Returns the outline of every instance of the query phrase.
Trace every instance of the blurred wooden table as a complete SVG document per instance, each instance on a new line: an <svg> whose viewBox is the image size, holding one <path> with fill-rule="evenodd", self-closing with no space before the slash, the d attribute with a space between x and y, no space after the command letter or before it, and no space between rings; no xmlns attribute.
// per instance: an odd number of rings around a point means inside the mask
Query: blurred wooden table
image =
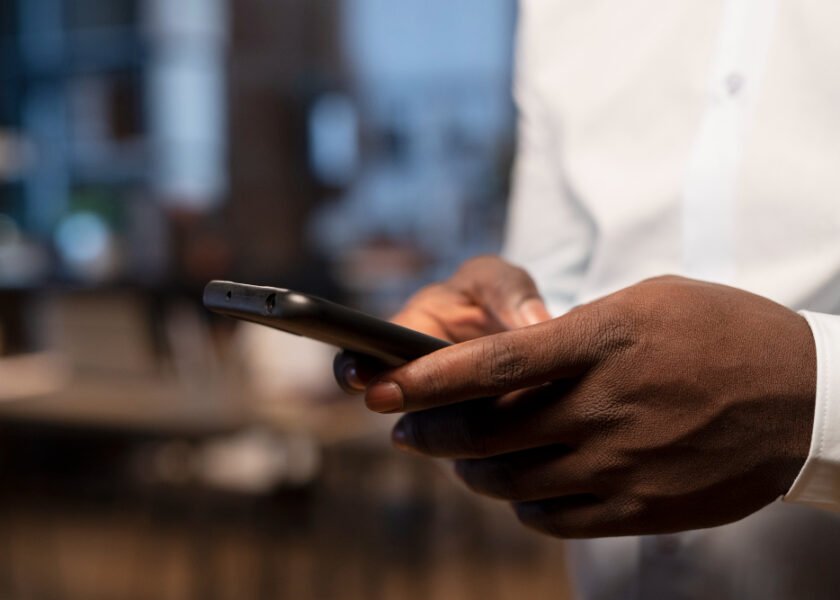
<svg viewBox="0 0 840 600"><path fill-rule="evenodd" d="M287 598L297 600L446 600L567 599L562 543L524 530L505 505L478 499L464 491L442 463L406 457L385 447L390 420L367 412L356 398L307 403L289 413L294 403L279 398L258 409L243 396L243 388L228 378L226 357L209 352L215 346L195 311L176 312L169 319L169 346L179 345L162 358L149 350L147 321L133 296L107 297L100 295L51 300L38 320L51 335L46 346L69 358L68 380L54 391L0 403L0 600L234 600ZM146 444L198 439L255 425L279 432L298 430L318 440L325 449L319 477L303 488L260 495L223 494L188 480L178 483L150 483L136 475L135 453ZM31 370L26 376L36 384L42 381Z"/></svg>
<svg viewBox="0 0 840 600"><path fill-rule="evenodd" d="M561 543L523 530L505 506L478 500L462 492L439 465L378 450L347 446L334 448L327 455L322 479L311 487L264 498L224 496L196 489L128 489L99 480L94 486L82 485L3 481L0 511L0 598L11 600L157 600L270 599L321 600L436 599L445 600L568 599Z"/></svg>

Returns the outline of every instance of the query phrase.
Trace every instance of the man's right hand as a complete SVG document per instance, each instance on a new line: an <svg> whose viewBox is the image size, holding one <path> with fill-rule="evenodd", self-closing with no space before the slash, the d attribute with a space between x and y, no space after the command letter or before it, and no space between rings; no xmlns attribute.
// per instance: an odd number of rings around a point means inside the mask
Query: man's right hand
<svg viewBox="0 0 840 600"><path fill-rule="evenodd" d="M532 325L548 320L550 316L534 282L527 272L495 256L482 256L468 261L447 281L425 287L413 296L399 313L392 318L393 322L429 335L457 343L500 332ZM352 353L340 353L335 360L335 373L342 388L348 391L362 392L379 371L375 365Z"/></svg>

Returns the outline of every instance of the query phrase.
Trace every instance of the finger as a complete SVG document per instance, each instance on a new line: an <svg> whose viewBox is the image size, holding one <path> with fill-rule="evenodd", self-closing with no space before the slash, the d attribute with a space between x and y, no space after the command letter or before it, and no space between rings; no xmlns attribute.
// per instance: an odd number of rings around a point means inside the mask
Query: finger
<svg viewBox="0 0 840 600"><path fill-rule="evenodd" d="M530 327L488 336L447 347L385 374L373 382L366 392L366 402L369 408L377 412L411 412L479 398L500 396L510 392L580 375L599 360L599 347L585 336L585 311L578 311L548 322Z"/></svg>
<svg viewBox="0 0 840 600"><path fill-rule="evenodd" d="M366 386L376 377L390 368L379 360L365 355L347 351L342 351L336 354L333 363L333 371L335 379L343 391L350 394L360 394L364 393Z"/></svg>
<svg viewBox="0 0 840 600"><path fill-rule="evenodd" d="M427 286L417 293L408 301L403 309L393 317L392 321L405 327L426 333L435 337L455 342L461 342L508 329L472 299L473 298L463 291L447 283Z"/></svg>
<svg viewBox="0 0 840 600"><path fill-rule="evenodd" d="M484 256L467 261L452 278L449 283L472 298L476 303L490 313L509 330L536 324L551 318L535 282L526 271L495 256Z"/></svg>
<svg viewBox="0 0 840 600"><path fill-rule="evenodd" d="M503 455L524 450L560 444L577 444L587 436L585 430L577 425L573 418L566 418L562 409L557 410L554 405L563 392L548 389L544 394L541 390L521 394L517 397L475 400L404 415L394 428L392 439L397 448L427 456L445 458L482 458Z"/></svg>
<svg viewBox="0 0 840 600"><path fill-rule="evenodd" d="M484 459L458 460L455 464L456 473L472 491L490 497L510 501L533 501L572 495L592 493L595 483L587 471L574 464L580 462L580 456L566 445L556 445Z"/></svg>
<svg viewBox="0 0 840 600"><path fill-rule="evenodd" d="M639 509L631 503L623 502L616 498L601 498L597 496L584 494L544 500L513 503L513 507L520 522L532 529L557 537L566 539L611 537L652 533L651 524L639 516ZM654 533L667 533L674 530L664 528Z"/></svg>
<svg viewBox="0 0 840 600"><path fill-rule="evenodd" d="M605 504L599 497L589 494L583 494L559 497L546 500L517 502L512 505L519 521L525 526L542 533L565 539L596 537L598 532L602 531L602 523L605 511Z"/></svg>

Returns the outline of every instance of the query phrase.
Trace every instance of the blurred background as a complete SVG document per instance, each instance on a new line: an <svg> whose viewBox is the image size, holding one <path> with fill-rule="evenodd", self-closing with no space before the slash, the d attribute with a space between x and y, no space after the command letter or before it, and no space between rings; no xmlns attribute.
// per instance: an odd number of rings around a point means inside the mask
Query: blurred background
<svg viewBox="0 0 840 600"><path fill-rule="evenodd" d="M466 257L499 249L514 139L514 116L510 91L516 0L0 0L0 599L280 598L566 598L560 543L523 531L505 506L472 498L453 480L449 465L397 455L386 443L392 419L368 414L359 400L338 394L331 377L332 349L281 334L214 318L199 303L204 282L217 278L297 288L386 317L421 285L445 276Z"/></svg>

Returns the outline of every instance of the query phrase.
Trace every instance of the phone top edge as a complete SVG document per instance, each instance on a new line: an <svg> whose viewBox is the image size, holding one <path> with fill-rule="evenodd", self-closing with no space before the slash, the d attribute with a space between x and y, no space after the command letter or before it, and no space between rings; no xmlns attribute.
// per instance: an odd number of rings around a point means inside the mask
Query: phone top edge
<svg viewBox="0 0 840 600"><path fill-rule="evenodd" d="M224 280L212 280L206 284L203 293L203 300L212 299L216 293L224 293L236 291L246 291L254 293L266 293L298 294L288 289L269 286L262 286L247 284Z"/></svg>
<svg viewBox="0 0 840 600"><path fill-rule="evenodd" d="M244 284L230 281L214 280L205 285L202 302L206 308L218 314L259 324L290 333L312 338L334 346L384 359L395 365L448 346L450 342L392 323L387 322L367 314L318 297L282 288ZM324 323L339 323L343 337L335 335L335 331L324 327Z"/></svg>
<svg viewBox="0 0 840 600"><path fill-rule="evenodd" d="M251 285L228 281L215 280L208 283L205 287L202 300L205 307L214 312L237 318L255 317L260 318L278 318L292 316L297 307L303 308L311 305L312 299L302 294L283 288Z"/></svg>

